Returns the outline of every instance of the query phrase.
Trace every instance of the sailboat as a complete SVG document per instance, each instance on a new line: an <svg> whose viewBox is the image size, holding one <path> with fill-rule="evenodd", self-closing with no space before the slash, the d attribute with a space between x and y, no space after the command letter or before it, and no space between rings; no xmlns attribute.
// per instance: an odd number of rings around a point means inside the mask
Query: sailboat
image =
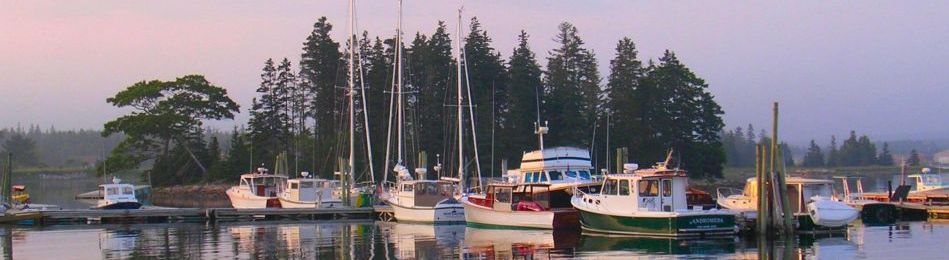
<svg viewBox="0 0 949 260"><path fill-rule="evenodd" d="M393 171L396 175L396 181L394 185L390 185L383 196L385 203L391 206L396 220L402 222L410 222L433 223L439 224L464 222L464 209L453 196L458 189L454 181L446 180L428 180L424 179L426 171L424 167L417 167L418 179L414 179L408 168L404 165L405 161L403 155L403 121L403 98L402 43L402 1L399 1L398 11L397 50L395 54L396 80L393 85L390 107L395 107L395 113L397 128L397 157ZM390 130L392 125L393 113L390 113ZM387 163L389 159L388 152L389 146L387 146Z"/></svg>

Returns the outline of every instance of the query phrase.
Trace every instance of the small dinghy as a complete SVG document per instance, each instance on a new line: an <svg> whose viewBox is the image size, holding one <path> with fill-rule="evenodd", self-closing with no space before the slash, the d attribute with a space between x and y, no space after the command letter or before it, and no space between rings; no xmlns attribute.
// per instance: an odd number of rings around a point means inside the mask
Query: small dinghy
<svg viewBox="0 0 949 260"><path fill-rule="evenodd" d="M842 202L834 200L830 198L821 196L813 196L810 203L806 205L809 214L814 223L820 226L831 227L842 227L847 225L859 216L859 212L854 208Z"/></svg>
<svg viewBox="0 0 949 260"><path fill-rule="evenodd" d="M126 183L121 183L120 179L114 176L111 184L105 184L99 185L99 192L102 198L97 201L97 206L94 208L101 209L139 209L143 205L135 198L135 189L134 185Z"/></svg>

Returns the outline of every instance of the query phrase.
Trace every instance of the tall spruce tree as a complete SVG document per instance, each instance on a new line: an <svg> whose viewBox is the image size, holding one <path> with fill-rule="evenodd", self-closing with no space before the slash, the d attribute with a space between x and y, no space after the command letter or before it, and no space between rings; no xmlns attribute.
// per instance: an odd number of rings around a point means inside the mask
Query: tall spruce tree
<svg viewBox="0 0 949 260"><path fill-rule="evenodd" d="M407 150L406 157L412 167L419 151L426 151L428 161L432 166L436 160L436 154L441 154L445 158L446 148L450 147L446 127L452 126L453 119L449 120L445 105L449 104L448 93L455 93L447 90L453 89L454 62L452 56L452 46L451 37L444 22L439 21L435 30L429 38L418 33L412 43L411 47L406 54L407 58L409 85L407 91L411 91L413 95L409 100L409 109L406 113L407 124L411 127L405 131L410 135L406 143Z"/></svg>
<svg viewBox="0 0 949 260"><path fill-rule="evenodd" d="M256 91L260 96L252 101L252 105L250 113L251 117L249 121L251 140L254 150L255 165L264 162L267 166L271 165L272 160L278 153L286 150L289 136L287 127L289 123L289 118L284 114L286 105L284 98L287 96L286 89L278 85L278 73L271 58L265 62L261 76L261 82Z"/></svg>
<svg viewBox="0 0 949 260"><path fill-rule="evenodd" d="M551 131L546 141L550 146L567 145L586 147L590 145L593 127L599 116L598 106L601 102L600 76L597 67L597 61L593 52L585 48L583 40L579 36L577 28L568 22L562 22L558 28L558 33L554 39L558 47L550 51L544 81L546 87L543 108L543 119L550 121Z"/></svg>
<svg viewBox="0 0 949 260"><path fill-rule="evenodd" d="M528 45L529 36L523 29L518 36L518 45L513 51L508 63L509 81L510 88L508 92L509 108L505 117L505 140L509 145L510 149L504 149L504 157L508 159L511 167L516 167L520 161L521 151L531 150L538 145L534 132L534 124L538 119L539 108L543 92L543 84L541 78L542 72L533 52Z"/></svg>
<svg viewBox="0 0 949 260"><path fill-rule="evenodd" d="M645 105L640 99L649 96L648 89L640 88L640 83L644 73L642 62L637 58L638 52L634 43L629 37L620 40L616 46L616 56L610 63L611 72L609 76L606 91L606 107L609 114L612 127L611 131L615 133L627 133L612 135L613 147L627 147L633 151L631 154L641 155L643 149L650 149L644 147L644 136L637 136L629 133L646 133L647 122L643 121ZM609 151L612 147L606 147Z"/></svg>
<svg viewBox="0 0 949 260"><path fill-rule="evenodd" d="M644 151L642 159L648 162L662 159L662 147L672 148L681 153L681 166L690 171L692 176L719 177L722 173L722 164L726 161L719 134L724 124L720 116L724 113L711 94L707 91L708 85L677 59L673 52L667 50L659 60L659 64L648 72L649 84L655 84L656 96L648 98L651 112L647 112L644 120L656 128L643 133L632 133L636 136L644 136L657 142L659 146L652 146L647 143L647 147L657 147L650 151Z"/></svg>
<svg viewBox="0 0 949 260"><path fill-rule="evenodd" d="M492 147L493 130L499 130L502 134L507 129L495 129L499 126L504 126L506 112L509 108L507 97L501 94L507 92L507 73L500 53L491 46L492 40L482 28L477 18L471 18L469 33L465 39L464 52L465 52L464 61L467 68L467 74L464 79L470 84L472 104L474 105L475 128L478 138L478 150L483 172L490 172L493 158L495 165L499 165L502 156L494 156L491 152L493 148L504 151L511 148L503 135L500 142L495 142L496 147Z"/></svg>
<svg viewBox="0 0 949 260"><path fill-rule="evenodd" d="M339 65L344 64L341 60L340 44L329 37L333 27L328 21L326 17L320 17L314 25L312 31L303 44L303 51L300 62L300 75L303 85L307 89L313 109L311 109L314 122L313 132L315 139L312 167L319 175L329 178L332 171L335 167L337 154L334 148L338 139L336 128L341 115L341 109L343 97L340 87L340 74Z"/></svg>
<svg viewBox="0 0 949 260"><path fill-rule="evenodd" d="M831 137L831 141L829 150L825 164L827 166L832 167L841 166L840 161L839 151L837 145L836 136L832 135Z"/></svg>
<svg viewBox="0 0 949 260"><path fill-rule="evenodd" d="M906 162L907 165L912 166L919 166L921 163L921 159L919 154L917 150L916 149L912 149L909 157Z"/></svg>

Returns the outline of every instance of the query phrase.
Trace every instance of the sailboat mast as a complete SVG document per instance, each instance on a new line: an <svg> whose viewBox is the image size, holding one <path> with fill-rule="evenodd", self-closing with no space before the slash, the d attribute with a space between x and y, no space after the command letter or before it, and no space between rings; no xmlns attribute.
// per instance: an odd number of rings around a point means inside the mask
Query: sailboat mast
<svg viewBox="0 0 949 260"><path fill-rule="evenodd" d="M396 49L397 63L397 92L396 94L398 99L397 104L397 155L398 161L401 165L404 159L403 154L403 108L403 84L402 41L402 18L403 4L402 0L399 0L398 13L398 21Z"/></svg>
<svg viewBox="0 0 949 260"><path fill-rule="evenodd" d="M465 180L463 175L464 169L463 140L463 125L462 118L463 114L462 103L462 58L461 51L462 53L461 38L461 15L462 9L458 8L458 18L456 37L456 46L457 50L456 54L457 80L457 121L458 143L458 173L459 183L461 192L464 192Z"/></svg>
<svg viewBox="0 0 949 260"><path fill-rule="evenodd" d="M349 136L349 153L347 163L347 169L342 169L343 177L343 195L345 196L342 200L348 204L348 192L352 184L353 179L352 179L354 168L354 140L355 136L354 105L354 94L355 74L354 67L355 57L354 59L356 41L354 20L355 21L354 0L349 0L349 21L350 33L349 37L350 42L349 47L348 63L349 75L348 82Z"/></svg>

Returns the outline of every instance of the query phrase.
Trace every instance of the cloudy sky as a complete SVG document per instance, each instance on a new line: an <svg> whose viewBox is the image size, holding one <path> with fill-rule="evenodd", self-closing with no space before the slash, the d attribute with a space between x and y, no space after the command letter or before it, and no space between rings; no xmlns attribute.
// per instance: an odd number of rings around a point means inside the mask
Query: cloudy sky
<svg viewBox="0 0 949 260"><path fill-rule="evenodd" d="M668 48L709 83L716 100L723 106L728 129L751 123L761 127L769 123L771 101L782 102L782 137L798 143L815 137L826 142L831 134L843 135L852 129L879 139L949 138L949 14L949 3L938 1L795 1L791 3L764 3L756 1L469 1L464 3L466 16L478 16L504 57L509 56L519 29L532 34L531 46L543 58L552 47L557 24L565 20L575 24L588 47L596 52L604 79L617 39L630 36L636 42L642 59L655 59ZM345 37L347 1L0 1L0 127L34 124L59 128L100 128L104 122L124 112L105 104L106 97L144 78L170 80L180 75L198 73L226 89L245 109L254 95L261 68L267 57L299 59L302 43L317 18L326 15L335 26L337 39ZM439 19L454 27L459 1L407 1L404 10L406 32L431 33ZM393 34L396 20L396 0L359 1L359 28L375 36ZM246 112L233 121L216 122L211 125L224 129L246 121Z"/></svg>

